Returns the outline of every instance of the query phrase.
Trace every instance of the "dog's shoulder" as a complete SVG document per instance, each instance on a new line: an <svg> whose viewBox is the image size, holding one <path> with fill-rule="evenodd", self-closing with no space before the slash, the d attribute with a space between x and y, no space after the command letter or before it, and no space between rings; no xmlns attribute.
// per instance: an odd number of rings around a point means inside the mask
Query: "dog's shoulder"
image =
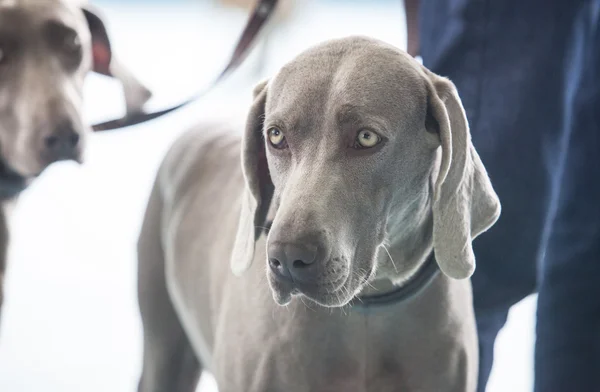
<svg viewBox="0 0 600 392"><path fill-rule="evenodd" d="M162 189L171 192L175 190L182 191L191 185L199 185L214 178L219 178L222 174L230 177L241 171L240 155L241 141L241 129L232 124L226 123L206 123L194 126L176 139L167 152L159 170L158 177Z"/></svg>

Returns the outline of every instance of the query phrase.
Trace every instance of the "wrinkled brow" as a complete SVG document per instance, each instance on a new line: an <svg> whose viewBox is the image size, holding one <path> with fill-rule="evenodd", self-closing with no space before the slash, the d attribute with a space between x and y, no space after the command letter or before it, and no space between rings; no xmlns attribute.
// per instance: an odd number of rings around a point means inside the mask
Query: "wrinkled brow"
<svg viewBox="0 0 600 392"><path fill-rule="evenodd" d="M27 36L28 32L31 28L32 22L24 11L14 8L8 8L0 7L0 33L3 37L8 35L22 37Z"/></svg>
<svg viewBox="0 0 600 392"><path fill-rule="evenodd" d="M342 104L336 112L336 117L337 125L341 127L348 126L374 126L378 131L387 132L390 128L390 123L389 119L376 113L368 108L363 107L352 104Z"/></svg>
<svg viewBox="0 0 600 392"><path fill-rule="evenodd" d="M363 111L356 106L351 104L342 104L336 113L336 120L339 125L351 124L353 125L360 124L364 119L361 113Z"/></svg>

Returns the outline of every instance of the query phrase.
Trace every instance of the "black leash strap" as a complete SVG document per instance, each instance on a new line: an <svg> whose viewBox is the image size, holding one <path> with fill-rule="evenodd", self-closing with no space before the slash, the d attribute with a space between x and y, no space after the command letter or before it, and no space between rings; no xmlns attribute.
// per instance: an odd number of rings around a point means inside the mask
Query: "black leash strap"
<svg viewBox="0 0 600 392"><path fill-rule="evenodd" d="M148 113L144 113L130 114L118 119L115 119L93 125L92 128L95 132L112 130L126 127L149 121L167 114L183 107L195 101L207 93L238 67L245 59L249 53L254 41L264 25L272 14L278 0L259 0L254 9L240 37L228 64L213 82L208 87L181 103L165 109Z"/></svg>

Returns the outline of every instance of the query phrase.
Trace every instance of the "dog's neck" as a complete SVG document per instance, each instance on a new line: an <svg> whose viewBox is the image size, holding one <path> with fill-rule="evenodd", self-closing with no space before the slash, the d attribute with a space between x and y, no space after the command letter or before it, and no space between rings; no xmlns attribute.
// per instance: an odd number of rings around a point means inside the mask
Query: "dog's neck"
<svg viewBox="0 0 600 392"><path fill-rule="evenodd" d="M418 270L409 278L400 285L395 285L391 284L384 289L380 287L378 291L373 291L370 293L362 292L355 296L350 303L351 307L366 309L383 308L409 300L421 294L434 280L441 272L434 256L433 251L420 266Z"/></svg>
<svg viewBox="0 0 600 392"><path fill-rule="evenodd" d="M387 225L387 236L385 244L380 245L377 256L377 270L361 293L361 295L378 295L382 293L395 291L421 272L424 265L433 253L432 234L433 220L431 210L431 196L426 193L419 196L417 200L410 204L410 211L401 211L389 217Z"/></svg>
<svg viewBox="0 0 600 392"><path fill-rule="evenodd" d="M365 309L385 308L414 298L422 293L434 280L441 272L438 265L431 245L429 240L429 246L421 247L412 247L413 251L407 253L397 252L398 247L393 246L388 253L384 248L384 253L387 259L381 260L382 256L378 256L381 267L379 268L375 278L370 281L361 292L356 295L350 304L354 308ZM415 242L405 242L405 244L414 245L424 238L428 238L427 233L431 233L430 225L426 220L419 231L424 236L415 238ZM407 258L401 259L399 255L411 255ZM387 264L388 260L391 267Z"/></svg>

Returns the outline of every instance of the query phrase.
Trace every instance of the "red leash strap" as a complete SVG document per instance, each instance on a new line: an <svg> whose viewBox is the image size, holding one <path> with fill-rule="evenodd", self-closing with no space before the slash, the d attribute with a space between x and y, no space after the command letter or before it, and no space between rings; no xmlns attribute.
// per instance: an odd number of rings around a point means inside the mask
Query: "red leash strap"
<svg viewBox="0 0 600 392"><path fill-rule="evenodd" d="M259 0L252 13L227 65L214 81L205 89L183 102L174 106L158 111L147 113L141 113L130 115L93 125L92 129L97 132L118 129L146 122L162 116L181 108L195 101L207 93L238 67L245 59L249 53L254 41L264 25L272 14L278 0Z"/></svg>

